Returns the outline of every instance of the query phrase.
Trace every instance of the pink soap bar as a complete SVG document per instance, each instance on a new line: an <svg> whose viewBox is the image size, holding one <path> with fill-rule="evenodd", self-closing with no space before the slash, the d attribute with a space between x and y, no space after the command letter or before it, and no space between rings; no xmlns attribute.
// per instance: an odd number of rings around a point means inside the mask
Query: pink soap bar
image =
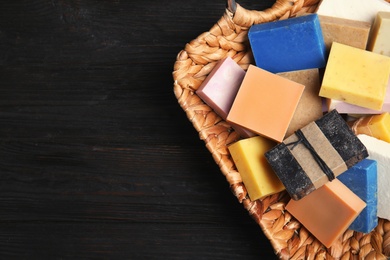
<svg viewBox="0 0 390 260"><path fill-rule="evenodd" d="M290 200L285 209L290 212L297 220L323 244L328 248L347 230L350 225L366 206L366 203L362 200L342 183L337 178L332 181L327 183L307 196L298 201L294 200Z"/></svg>
<svg viewBox="0 0 390 260"><path fill-rule="evenodd" d="M233 60L229 57L226 57L218 62L211 72L199 87L196 94L220 116L225 120L231 108L233 102L239 89L245 75L245 71ZM253 137L255 134L248 130L239 126L232 124L232 126L242 137Z"/></svg>
<svg viewBox="0 0 390 260"><path fill-rule="evenodd" d="M390 79L389 77L384 103L381 110L375 110L355 105L351 104L341 101L330 99L326 99L326 110L329 111L336 109L339 113L350 114L381 114L385 112L390 112Z"/></svg>

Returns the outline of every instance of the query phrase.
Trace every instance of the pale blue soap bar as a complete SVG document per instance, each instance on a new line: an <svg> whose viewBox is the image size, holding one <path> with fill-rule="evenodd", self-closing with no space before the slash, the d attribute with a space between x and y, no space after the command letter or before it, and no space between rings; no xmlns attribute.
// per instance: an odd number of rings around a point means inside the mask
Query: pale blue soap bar
<svg viewBox="0 0 390 260"><path fill-rule="evenodd" d="M318 68L322 68L326 66L326 50L319 19L317 14L311 14L303 16L254 25L249 29L248 36L255 61L256 66L273 73Z"/></svg>
<svg viewBox="0 0 390 260"><path fill-rule="evenodd" d="M337 178L353 192L364 201L366 202L367 206L354 221L350 226L349 229L364 233L368 233L374 229L378 225L377 208L377 161L369 159L364 159L337 177Z"/></svg>

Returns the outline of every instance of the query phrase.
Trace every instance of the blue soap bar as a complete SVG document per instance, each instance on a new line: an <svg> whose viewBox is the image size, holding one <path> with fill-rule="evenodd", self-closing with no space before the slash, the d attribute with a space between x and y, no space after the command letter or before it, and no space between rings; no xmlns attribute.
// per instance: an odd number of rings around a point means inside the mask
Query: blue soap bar
<svg viewBox="0 0 390 260"><path fill-rule="evenodd" d="M377 208L377 161L369 159L364 159L337 177L338 179L367 204L366 208L359 215L350 226L349 229L360 232L364 233L368 233L374 229L378 225Z"/></svg>
<svg viewBox="0 0 390 260"><path fill-rule="evenodd" d="M322 68L326 66L326 49L319 20L317 13L308 15L277 21L254 25L249 29L248 36L255 61L256 66L273 73L318 68Z"/></svg>

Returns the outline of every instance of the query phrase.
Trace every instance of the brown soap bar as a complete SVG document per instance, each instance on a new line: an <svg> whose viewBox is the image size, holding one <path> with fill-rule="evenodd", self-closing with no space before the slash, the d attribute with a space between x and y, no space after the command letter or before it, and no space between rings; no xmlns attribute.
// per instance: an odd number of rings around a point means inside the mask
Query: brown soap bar
<svg viewBox="0 0 390 260"><path fill-rule="evenodd" d="M354 165L368 156L367 149L352 131L345 121L335 109L328 113L319 119L310 123L287 138L284 141L265 153L265 157L285 187L287 191L294 200L298 200L304 197L333 179Z"/></svg>
<svg viewBox="0 0 390 260"><path fill-rule="evenodd" d="M319 18L324 40L326 48L329 54L329 51L333 42L337 42L340 43L365 50L366 48L369 36L371 24L368 22L353 20L346 19L334 17L319 15Z"/></svg>
<svg viewBox="0 0 390 260"><path fill-rule="evenodd" d="M320 118L323 114L322 107L322 100L319 95L320 85L320 78L318 69L309 69L305 70L294 71L288 72L278 73L278 75L288 79L295 82L299 83L305 86L304 91L300 99L297 107L285 135L287 137L294 133L296 130L300 129L309 123Z"/></svg>

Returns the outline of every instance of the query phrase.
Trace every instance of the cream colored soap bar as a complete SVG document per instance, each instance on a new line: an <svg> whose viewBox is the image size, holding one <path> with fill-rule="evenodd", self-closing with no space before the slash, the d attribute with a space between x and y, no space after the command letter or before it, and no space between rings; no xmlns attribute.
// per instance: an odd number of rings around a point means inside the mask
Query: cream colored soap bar
<svg viewBox="0 0 390 260"><path fill-rule="evenodd" d="M362 200L337 179L335 179L331 182L329 182L314 192L298 201L292 200L287 204L286 209L288 211L309 231L322 243L329 248L344 233L360 213L366 206L366 203Z"/></svg>
<svg viewBox="0 0 390 260"><path fill-rule="evenodd" d="M351 127L353 131L356 135L359 134L365 134L390 143L390 113L382 113L384 114L366 116L362 117L355 121L353 123Z"/></svg>
<svg viewBox="0 0 390 260"><path fill-rule="evenodd" d="M320 23L327 51L329 53L332 43L336 42L362 49L366 49L367 43L369 36L370 31L371 23L367 22L340 18L327 16L319 16Z"/></svg>
<svg viewBox="0 0 390 260"><path fill-rule="evenodd" d="M390 57L370 52L335 42L334 42L331 49L323 79L319 95L327 98L339 100L352 104L376 110L381 110L385 99L386 89L390 73Z"/></svg>
<svg viewBox="0 0 390 260"><path fill-rule="evenodd" d="M247 71L242 83L227 117L227 122L239 125L261 135L279 142L283 140L289 125L291 121L305 87L304 85L295 82L282 77L278 75L252 65L250 65Z"/></svg>
<svg viewBox="0 0 390 260"><path fill-rule="evenodd" d="M322 0L319 4L316 11L317 15L323 15L348 19L363 21L373 23L376 15L380 11L390 11L390 4L384 0Z"/></svg>
<svg viewBox="0 0 390 260"><path fill-rule="evenodd" d="M384 55L389 56L390 56L390 9L389 12L378 12L375 21L373 25L371 34L368 46L367 45L367 50Z"/></svg>
<svg viewBox="0 0 390 260"><path fill-rule="evenodd" d="M276 145L274 141L261 136L257 136L238 141L228 147L228 149L236 166L236 167L240 174L251 200L261 199L266 196L283 191L285 188L271 168L264 156L264 153Z"/></svg>
<svg viewBox="0 0 390 260"><path fill-rule="evenodd" d="M288 128L285 136L289 136L293 134L296 130L300 129L311 122L316 120L323 116L322 107L322 99L318 95L320 87L319 70L317 69L310 69L306 70L293 71L291 72L278 73L278 75L288 79L295 82L299 83L305 86L305 88L291 121Z"/></svg>

